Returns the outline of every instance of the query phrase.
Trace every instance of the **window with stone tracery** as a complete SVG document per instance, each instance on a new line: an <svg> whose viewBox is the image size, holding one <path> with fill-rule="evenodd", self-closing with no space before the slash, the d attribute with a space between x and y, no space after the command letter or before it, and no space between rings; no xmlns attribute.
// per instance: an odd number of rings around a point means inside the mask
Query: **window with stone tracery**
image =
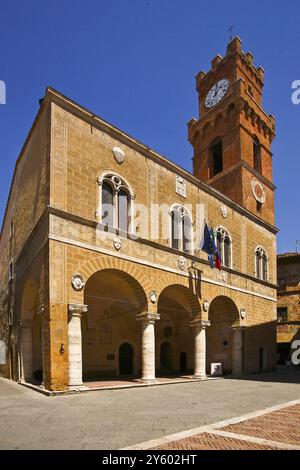
<svg viewBox="0 0 300 470"><path fill-rule="evenodd" d="M192 221L190 215L186 209L182 206L174 206L170 212L171 216L171 244L172 248L183 251L187 253L191 253L192 249Z"/></svg>
<svg viewBox="0 0 300 470"><path fill-rule="evenodd" d="M227 230L220 226L217 230L216 235L217 247L221 257L223 266L231 268L232 266L232 243L231 239Z"/></svg>
<svg viewBox="0 0 300 470"><path fill-rule="evenodd" d="M268 260L266 252L263 247L257 247L255 253L255 274L257 278L266 281L268 280Z"/></svg>
<svg viewBox="0 0 300 470"><path fill-rule="evenodd" d="M130 232L130 217L131 201L134 199L127 183L119 176L112 174L106 174L99 183L101 186L101 219L102 223L109 228L113 228L118 229L123 232Z"/></svg>

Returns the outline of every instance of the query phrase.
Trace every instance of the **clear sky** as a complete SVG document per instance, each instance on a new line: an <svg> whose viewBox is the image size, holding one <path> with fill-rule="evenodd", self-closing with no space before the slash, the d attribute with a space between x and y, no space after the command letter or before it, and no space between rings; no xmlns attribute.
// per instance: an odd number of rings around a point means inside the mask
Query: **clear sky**
<svg viewBox="0 0 300 470"><path fill-rule="evenodd" d="M269 0L235 1L166 0L49 0L0 1L0 79L7 83L7 104L0 107L0 221L3 216L15 162L38 109L38 101L44 94L46 86L50 85L130 134L191 172L192 149L187 140L186 122L197 115L197 101L194 78L199 70L209 70L211 60L217 53L224 54L229 37L228 26L235 25L234 34L241 36L244 51L250 50L254 55L254 64L265 67L264 110L276 116L276 138L273 144L274 180L277 186L276 199L276 224L280 229L278 240L278 252L295 250L296 239L300 240L300 198L299 157L300 107L291 103L291 83L300 78L300 14L299 1L277 2Z"/></svg>

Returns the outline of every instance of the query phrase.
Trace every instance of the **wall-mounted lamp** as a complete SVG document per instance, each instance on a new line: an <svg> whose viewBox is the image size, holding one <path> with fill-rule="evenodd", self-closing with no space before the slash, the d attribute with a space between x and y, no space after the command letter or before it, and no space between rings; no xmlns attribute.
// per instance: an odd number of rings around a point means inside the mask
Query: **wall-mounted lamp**
<svg viewBox="0 0 300 470"><path fill-rule="evenodd" d="M59 351L62 356L65 352L64 344L62 342L59 350Z"/></svg>

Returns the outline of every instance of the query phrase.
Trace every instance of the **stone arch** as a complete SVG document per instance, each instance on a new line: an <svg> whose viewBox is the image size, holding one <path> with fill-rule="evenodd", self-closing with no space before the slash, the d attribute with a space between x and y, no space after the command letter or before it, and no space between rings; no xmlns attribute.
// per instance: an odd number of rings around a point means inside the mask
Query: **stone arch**
<svg viewBox="0 0 300 470"><path fill-rule="evenodd" d="M24 286L21 296L22 300L21 301L21 321L32 321L34 317L35 312L38 307L38 286L35 280L31 279L28 279Z"/></svg>
<svg viewBox="0 0 300 470"><path fill-rule="evenodd" d="M104 269L97 271L91 276L89 278L86 283L85 290L85 296L91 282L92 283L94 278L103 276L105 277L111 275L120 279L127 285L128 285L130 289L134 295L136 299L136 310L146 311L148 303L146 294L143 288L137 280L127 272L117 269L110 268L108 269ZM117 294L115 298L118 298Z"/></svg>
<svg viewBox="0 0 300 470"><path fill-rule="evenodd" d="M88 278L84 290L84 303L89 308L81 317L83 373L84 380L94 380L106 377L115 377L119 375L120 366L119 361L120 345L127 343L132 348L133 358L132 356L133 365L128 369L132 370L132 375L137 376L141 368L140 359L140 324L137 320L137 315L147 311L148 305L147 295L139 282L128 273L119 269L107 268L95 272Z"/></svg>
<svg viewBox="0 0 300 470"><path fill-rule="evenodd" d="M43 378L42 350L43 346L42 339L42 321L39 310L39 290L37 282L33 279L29 278L25 284L22 292L21 301L21 308L20 317L21 321L20 348L20 379L29 382L33 381L42 382Z"/></svg>
<svg viewBox="0 0 300 470"><path fill-rule="evenodd" d="M222 363L223 373L227 374L232 372L235 366L233 362L234 344L233 329L240 324L238 307L232 298L224 295L219 295L214 298L209 307L208 318L210 322L210 326L207 330L207 364L208 372L210 372L211 364L214 363Z"/></svg>
<svg viewBox="0 0 300 470"><path fill-rule="evenodd" d="M156 332L156 366L158 373L162 375L166 373L173 374L179 374L181 370L181 358L184 352L186 357L187 367L192 372L193 364L193 342L191 341L192 333L190 323L192 319L199 315L200 307L198 299L192 291L192 290L181 284L175 283L165 287L159 294L157 309L161 319L155 324ZM165 348L167 342L168 344L168 354L173 356L166 361L166 352Z"/></svg>
<svg viewBox="0 0 300 470"><path fill-rule="evenodd" d="M97 181L100 186L107 175L113 175L118 177L123 183L125 187L127 187L129 194L131 198L135 198L135 193L132 186L125 177L121 174L111 169L107 169L102 171L101 172L98 176Z"/></svg>
<svg viewBox="0 0 300 470"><path fill-rule="evenodd" d="M114 270L125 273L139 284L147 296L153 288L148 276L147 275L147 268L130 261L108 255L91 256L91 259L80 265L76 271L82 275L86 284L92 275L100 271L107 270ZM73 293L74 301L84 303L83 299L84 295L84 289L80 293Z"/></svg>
<svg viewBox="0 0 300 470"><path fill-rule="evenodd" d="M194 292L188 287L181 284L176 283L172 283L164 287L159 296L158 303L158 310L159 306L160 300L165 294L168 295L168 293L182 306L190 316L191 318L199 315L201 309L199 301Z"/></svg>
<svg viewBox="0 0 300 470"><path fill-rule="evenodd" d="M164 289L168 288L169 286L176 285L185 289L186 294L189 298L191 303L193 306L193 314L198 315L200 314L201 308L198 295L199 295L195 281L192 277L192 275L190 272L188 276L184 276L174 273L169 273L161 273L160 281L159 282L158 297L160 296Z"/></svg>

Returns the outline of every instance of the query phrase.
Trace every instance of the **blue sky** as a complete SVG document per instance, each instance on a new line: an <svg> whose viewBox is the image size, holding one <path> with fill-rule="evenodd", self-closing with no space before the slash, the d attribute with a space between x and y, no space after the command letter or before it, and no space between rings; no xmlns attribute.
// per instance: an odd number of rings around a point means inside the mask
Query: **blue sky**
<svg viewBox="0 0 300 470"><path fill-rule="evenodd" d="M276 116L276 138L273 144L274 181L278 188L276 194L276 224L280 229L278 240L278 252L295 251L295 241L300 238L299 143L300 107L291 103L291 83L300 78L300 10L298 1L278 2L263 0L244 3L239 1L161 0L92 0L4 1L0 0L0 79L7 83L7 105L0 105L0 221L3 215L15 162L38 108L38 101L43 95L47 85L52 86L182 166L191 172L192 149L187 140L186 122L197 115L197 100L194 77L199 70L209 70L211 60L217 53L224 54L228 38L228 26L235 25L234 33L241 37L244 51L250 50L254 55L254 63L265 67L264 110Z"/></svg>

